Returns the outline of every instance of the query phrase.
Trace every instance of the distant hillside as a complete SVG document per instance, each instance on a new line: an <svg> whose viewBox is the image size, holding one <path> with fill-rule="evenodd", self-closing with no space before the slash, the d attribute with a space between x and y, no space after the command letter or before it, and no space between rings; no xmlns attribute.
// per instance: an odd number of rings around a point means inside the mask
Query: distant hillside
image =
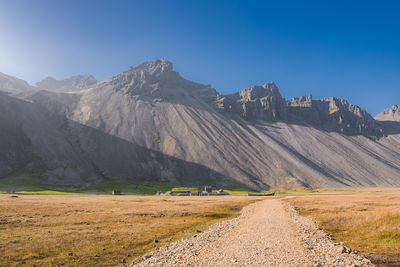
<svg viewBox="0 0 400 267"><path fill-rule="evenodd" d="M57 80L51 77L48 77L41 81L36 84L39 90L45 90L59 92L67 92L71 91L78 90L89 87L97 83L98 81L91 75L88 74L84 75L79 75L71 77L67 79L61 80Z"/></svg>
<svg viewBox="0 0 400 267"><path fill-rule="evenodd" d="M78 90L92 86L98 82L93 76L88 74L84 75L79 75L75 76L62 80L57 80L53 78L48 77L43 80L39 82L34 86L29 85L26 81L1 73L0 74L0 91L10 94L18 96L19 94L23 94L34 91L45 90L55 92L68 92Z"/></svg>
<svg viewBox="0 0 400 267"><path fill-rule="evenodd" d="M0 74L0 91L2 91L8 93L17 93L30 90L31 90L35 89L27 83L27 82L17 78L1 73Z"/></svg>

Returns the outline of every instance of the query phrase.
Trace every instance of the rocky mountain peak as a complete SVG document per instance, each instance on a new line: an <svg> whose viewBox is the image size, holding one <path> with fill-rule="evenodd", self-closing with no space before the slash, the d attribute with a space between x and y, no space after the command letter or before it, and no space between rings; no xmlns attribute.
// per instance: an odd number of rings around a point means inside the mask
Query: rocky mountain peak
<svg viewBox="0 0 400 267"><path fill-rule="evenodd" d="M287 106L290 107L311 107L312 105L312 100L313 102L312 95L310 94L306 94L306 95L298 97L293 98L287 101Z"/></svg>
<svg viewBox="0 0 400 267"><path fill-rule="evenodd" d="M215 101L217 93L210 85L205 85L184 79L178 72L174 71L172 63L164 59L161 59L153 61L145 62L135 67L131 67L127 70L115 76L101 85L101 87L105 86L114 91L119 92L138 99L149 101L154 101L158 102L165 101L176 103L191 104L197 104L193 101L189 101L189 98L195 98L209 103L210 102Z"/></svg>
<svg viewBox="0 0 400 267"><path fill-rule="evenodd" d="M279 93L279 90L277 86L274 82L268 82L263 85L261 86L264 88L272 92Z"/></svg>
<svg viewBox="0 0 400 267"><path fill-rule="evenodd" d="M248 88L242 89L244 90L239 91L239 95L243 98L241 99L245 101L250 101L255 99L260 98L271 96L280 96L279 90L277 86L272 82L270 83L265 83L264 85L260 86L255 85Z"/></svg>
<svg viewBox="0 0 400 267"><path fill-rule="evenodd" d="M129 70L134 72L139 70L150 75L160 75L161 73L170 72L173 70L173 64L167 60L165 59L157 59L159 60L145 62L141 64L136 67L132 66Z"/></svg>
<svg viewBox="0 0 400 267"><path fill-rule="evenodd" d="M400 122L400 104L396 104L398 105L394 105L391 107L386 109L381 113L376 116L375 119L381 121L395 121Z"/></svg>

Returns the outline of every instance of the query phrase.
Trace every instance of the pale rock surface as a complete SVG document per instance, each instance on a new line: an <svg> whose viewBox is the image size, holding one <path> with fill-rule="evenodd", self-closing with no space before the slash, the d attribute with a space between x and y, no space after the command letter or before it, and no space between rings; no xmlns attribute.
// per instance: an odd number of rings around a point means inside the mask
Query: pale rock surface
<svg viewBox="0 0 400 267"><path fill-rule="evenodd" d="M393 121L400 122L400 104L396 105L394 105L391 107L387 109L386 109L381 113L376 116L375 119L381 121Z"/></svg>
<svg viewBox="0 0 400 267"><path fill-rule="evenodd" d="M305 122L315 126L317 126L327 131L334 131L346 134L347 135L360 135L380 137L383 135L383 128L377 124L371 115L361 108L348 102L341 98L332 97L320 100L313 100L311 94L308 94L299 98L294 98L288 101L287 102L289 117L289 122Z"/></svg>
<svg viewBox="0 0 400 267"><path fill-rule="evenodd" d="M239 115L244 118L250 120L262 120L271 121L286 120L286 105L285 101L280 94L277 86L273 83L267 83L262 86L253 86L242 90L237 93L228 95L220 95L218 99L218 107L225 112Z"/></svg>
<svg viewBox="0 0 400 267"><path fill-rule="evenodd" d="M87 74L85 75L79 75L75 76L62 80L57 80L51 77L47 77L43 80L37 83L36 84L38 90L45 90L57 92L67 92L71 91L78 90L92 86L98 82L92 75Z"/></svg>

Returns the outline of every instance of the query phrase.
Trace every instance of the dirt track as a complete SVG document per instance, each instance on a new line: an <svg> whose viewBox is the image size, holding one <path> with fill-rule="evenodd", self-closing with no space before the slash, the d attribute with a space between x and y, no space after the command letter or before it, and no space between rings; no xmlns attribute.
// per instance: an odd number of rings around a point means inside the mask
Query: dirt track
<svg viewBox="0 0 400 267"><path fill-rule="evenodd" d="M325 232L317 228L312 220L298 216L292 207L278 199L271 199L252 204L244 209L241 216L235 219L214 225L208 230L198 236L169 245L154 252L151 257L137 266L275 266L326 266L330 265L339 266L365 266L370 265L369 261L353 252L349 254L349 249L340 244L333 243Z"/></svg>

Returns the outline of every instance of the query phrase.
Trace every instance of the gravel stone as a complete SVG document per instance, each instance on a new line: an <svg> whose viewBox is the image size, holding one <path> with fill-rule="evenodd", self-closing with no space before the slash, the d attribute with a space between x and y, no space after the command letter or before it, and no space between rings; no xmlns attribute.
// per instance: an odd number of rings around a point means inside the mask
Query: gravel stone
<svg viewBox="0 0 400 267"><path fill-rule="evenodd" d="M132 265L137 267L152 266L222 266L359 266L374 266L369 260L359 255L343 253L347 251L343 243L335 244L325 232L317 227L314 219L299 216L296 210L287 203L277 199L267 199L244 207L240 216L231 220L220 222L213 225L208 229L194 237L182 240L156 249L151 256L146 255L142 257L143 261Z"/></svg>

